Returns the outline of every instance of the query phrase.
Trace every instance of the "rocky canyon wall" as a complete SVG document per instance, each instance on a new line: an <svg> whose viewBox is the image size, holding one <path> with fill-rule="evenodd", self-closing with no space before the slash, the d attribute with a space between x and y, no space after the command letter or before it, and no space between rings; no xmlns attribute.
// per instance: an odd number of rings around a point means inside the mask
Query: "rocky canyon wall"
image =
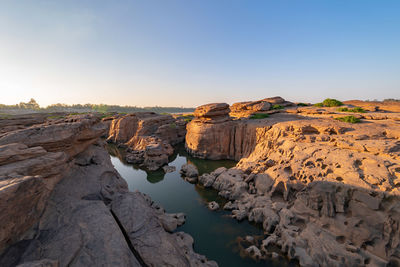
<svg viewBox="0 0 400 267"><path fill-rule="evenodd" d="M1 211L0 218L2 222L0 230L0 266L186 266L218 266L215 262L210 261L193 251L193 240L189 235L174 230L186 220L183 214L168 214L148 197L140 192L129 192L127 183L112 166L109 155L104 148L105 143L100 138L106 131L107 125L100 122L100 118L92 115L80 115L58 118L47 118L37 123L24 124L16 121L18 128L0 134L0 199Z"/></svg>
<svg viewBox="0 0 400 267"><path fill-rule="evenodd" d="M223 209L232 210L232 217L241 220L246 219L263 225L265 236L261 244L256 242L245 250L249 255L258 259L276 257L276 251L280 251L283 257L296 260L303 266L396 266L400 264L400 127L399 121L387 118L397 118L399 114L391 113L385 117L379 116L379 120L365 120L358 124L346 123L333 119L339 115L336 109L314 112L319 108L307 108L307 114L283 110L263 120L234 120L226 116L222 122L199 117L188 125L188 132L186 139L188 151L197 156L208 158L240 158L239 154L232 156L232 152L241 147L231 148L235 143L229 133L239 124L254 132L243 135L255 141L248 152L242 154L238 165L231 169L220 168L213 172L199 177L199 182L205 186L218 190L220 195L230 200ZM369 113L365 113L363 118L369 118ZM194 132L194 136L187 136Z"/></svg>

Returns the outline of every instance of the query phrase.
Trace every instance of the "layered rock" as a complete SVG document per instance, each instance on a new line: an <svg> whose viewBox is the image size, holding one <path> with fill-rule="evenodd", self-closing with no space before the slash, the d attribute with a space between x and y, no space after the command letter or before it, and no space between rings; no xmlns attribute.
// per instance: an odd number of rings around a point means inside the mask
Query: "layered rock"
<svg viewBox="0 0 400 267"><path fill-rule="evenodd" d="M162 115L150 112L138 112L113 119L111 122L107 141L119 144L120 145L126 147L126 161L130 163L139 164L150 170L155 170L168 163L168 157L173 154L173 146L183 141L185 134L185 121L181 119L175 119L170 115Z"/></svg>
<svg viewBox="0 0 400 267"><path fill-rule="evenodd" d="M281 97L277 96L278 97L266 98L261 100L255 101L250 101L234 103L230 108L230 115L237 118L248 117L255 113L273 113L277 112L270 109L275 105L278 105L283 107L292 106L295 104L285 100Z"/></svg>
<svg viewBox="0 0 400 267"><path fill-rule="evenodd" d="M198 157L216 160L221 159L240 159L246 152L250 152L252 148L249 148L255 144L254 140L248 139L249 141L245 142L243 137L252 131L247 131L247 126L233 119L229 115L229 105L224 103L218 103L216 104L210 104L201 106L196 109L194 113L195 117L187 126L186 142L185 143L187 151L193 155Z"/></svg>
<svg viewBox="0 0 400 267"><path fill-rule="evenodd" d="M266 119L255 128L256 142L251 152L243 157L234 169L221 168L199 177L199 182L205 186L218 190L220 195L230 200L223 208L232 210L232 216L239 220L247 219L262 224L267 235L261 246L256 242L245 250L254 257L259 258L277 257L273 253L278 247L286 257L298 260L301 266L356 266L360 265L383 266L390 264L400 264L400 208L399 204L400 186L400 125L393 120L373 121L356 124L345 123L325 117L322 113L319 118L307 118L285 114L275 114ZM252 124L251 120L240 123Z"/></svg>
<svg viewBox="0 0 400 267"><path fill-rule="evenodd" d="M97 140L104 130L103 126L97 123L98 119L92 116L77 117L71 118L54 123L50 122L20 129L3 134L0 138L0 196L2 208L1 219L4 223L0 232L0 251L17 240L26 231L36 223L44 209L47 200L54 187L58 183L69 166L68 162L74 156L83 151Z"/></svg>
<svg viewBox="0 0 400 267"><path fill-rule="evenodd" d="M257 142L257 138L265 131L265 127L279 121L291 120L298 116L287 116L279 115L267 120L253 119L255 120L240 120L234 119L228 115L229 109L227 104L221 103L219 104L209 104L198 107L193 115L197 116L186 126L187 130L185 146L188 152L196 157L215 160L223 159L238 160L249 155L254 149ZM217 105L219 110L221 107L225 107L224 111L218 110L218 114L214 109ZM210 110L205 117L204 112L196 112L198 110ZM219 115L214 117L215 112Z"/></svg>
<svg viewBox="0 0 400 267"><path fill-rule="evenodd" d="M166 266L216 266L216 262L210 262L204 257L193 252L193 239L185 233L171 233L184 222L184 214L168 214L146 196L138 192L132 193L128 191L127 184L112 166L109 156L99 138L106 128L96 117L89 115L56 120L6 133L0 137L0 196L2 225L0 229L0 266Z"/></svg>

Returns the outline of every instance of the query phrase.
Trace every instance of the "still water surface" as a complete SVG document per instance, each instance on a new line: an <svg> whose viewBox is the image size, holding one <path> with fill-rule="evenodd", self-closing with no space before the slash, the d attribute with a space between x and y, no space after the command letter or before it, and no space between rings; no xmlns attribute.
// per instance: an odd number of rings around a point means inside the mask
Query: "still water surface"
<svg viewBox="0 0 400 267"><path fill-rule="evenodd" d="M177 231L183 231L191 235L195 239L194 248L196 252L207 256L208 259L214 260L221 266L278 266L270 262L263 261L257 262L249 258L240 257L239 248L238 237L244 237L247 235L257 235L262 236L263 232L261 228L246 221L239 222L229 217L230 212L222 210L214 211L210 211L207 207L207 203L211 201L217 201L222 208L226 200L218 196L217 192L212 189L206 189L198 185L191 184L182 179L179 172L182 165L189 162L192 163L198 167L200 174L212 171L219 167L223 166L229 168L235 165L235 161L214 161L197 159L189 156L183 147L178 147L178 151L171 159L170 166L176 166L176 171L166 174L162 171L147 172L134 165L125 163L121 151L109 144L108 149L111 156L112 163L121 175L127 182L130 190L133 191L137 190L148 195L156 202L165 208L166 212L172 213L181 212L185 213L186 217L186 221L184 225L178 228Z"/></svg>

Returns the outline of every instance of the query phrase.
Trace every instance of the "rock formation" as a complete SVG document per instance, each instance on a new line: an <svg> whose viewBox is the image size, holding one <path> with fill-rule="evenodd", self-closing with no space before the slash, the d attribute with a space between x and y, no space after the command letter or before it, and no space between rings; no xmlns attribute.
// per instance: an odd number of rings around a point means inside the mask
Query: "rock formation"
<svg viewBox="0 0 400 267"><path fill-rule="evenodd" d="M183 141L185 134L185 122L181 119L175 119L170 115L162 115L150 112L138 112L113 119L111 122L107 141L115 143L126 148L126 161L130 163L140 164L149 170L156 170L169 162L167 158L173 154L173 146Z"/></svg>
<svg viewBox="0 0 400 267"><path fill-rule="evenodd" d="M400 111L400 102L398 101L366 101L354 100L350 100L348 101L344 101L344 104L362 107L366 110L372 111L389 112L395 112L399 113Z"/></svg>
<svg viewBox="0 0 400 267"><path fill-rule="evenodd" d="M218 123L213 124L212 129L198 118L188 125L188 135L194 133L194 137L186 137L188 149L192 154L211 158L215 155L230 158L228 151L240 150L242 145L252 140L253 144L247 153L242 153L238 165L231 169L220 168L211 173L200 175L199 182L204 185L218 190L220 195L230 200L223 208L232 211L232 217L241 220L245 219L262 224L267 236L261 245L256 243L244 250L254 258L265 258L278 257L274 252L277 248L288 258L298 260L301 266L373 266L400 265L400 124L394 119L366 120L358 124L345 123L332 119L337 115L336 108L319 113L317 107L309 107L307 113L296 110L296 115L286 114L275 114L266 119L254 121L250 120L227 120L226 125L217 128ZM239 142L232 142L232 137L223 130L228 128L236 130L245 126L251 133L244 135ZM367 118L368 113L361 114ZM224 138L231 141L225 143Z"/></svg>
<svg viewBox="0 0 400 267"><path fill-rule="evenodd" d="M274 97L270 98L266 98L261 100L255 101L250 101L234 103L230 108L230 115L239 118L244 117L248 117L253 114L261 112L262 113L275 113L275 111L271 109L276 105L283 106L281 107L293 106L294 104L285 100L281 97Z"/></svg>
<svg viewBox="0 0 400 267"><path fill-rule="evenodd" d="M0 218L2 222L0 230L0 266L185 266L216 266L215 262L210 261L193 251L193 239L187 234L173 231L185 221L183 214L168 214L146 196L138 192L129 192L127 184L112 166L109 155L104 148L104 142L98 138L105 133L107 126L101 123L98 117L90 115L70 116L57 119L45 119L43 124L20 123L17 130L1 133L0 138L0 199L1 211Z"/></svg>
<svg viewBox="0 0 400 267"><path fill-rule="evenodd" d="M196 157L215 160L224 159L238 160L249 155L253 151L257 141L258 130L264 127L265 123L272 124L278 120L289 120L295 117L276 117L268 121L255 119L254 120L234 119L228 115L230 110L228 105L224 103L209 104L198 107L195 111L195 118L187 126L186 142L185 145L188 152Z"/></svg>

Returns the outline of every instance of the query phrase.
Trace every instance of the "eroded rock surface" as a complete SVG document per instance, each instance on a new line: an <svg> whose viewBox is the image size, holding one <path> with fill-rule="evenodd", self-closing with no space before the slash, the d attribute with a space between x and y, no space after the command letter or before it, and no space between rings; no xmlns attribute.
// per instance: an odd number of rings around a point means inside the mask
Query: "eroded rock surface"
<svg viewBox="0 0 400 267"><path fill-rule="evenodd" d="M293 106L294 104L286 100L281 97L277 96L278 97L266 98L261 100L255 101L250 101L234 103L230 108L230 115L237 118L248 117L255 113L275 113L271 110L274 106L278 105L282 107Z"/></svg>
<svg viewBox="0 0 400 267"><path fill-rule="evenodd" d="M245 249L250 256L256 258L277 258L276 249L280 249L282 254L291 259L298 260L301 266L383 266L400 264L400 138L399 134L400 124L395 120L390 119L376 120L364 120L358 124L340 122L323 113L316 113L305 117L286 114L277 114L260 121L253 129L255 143L250 152L242 157L237 166L231 169L220 168L211 173L200 175L199 182L204 185L218 190L220 195L230 200L223 208L232 211L232 216L238 220L246 219L263 225L266 235L261 245L256 243ZM240 120L244 124L253 124L252 120ZM210 134L199 130L195 134ZM202 153L207 155L206 146L201 146L206 150ZM213 141L223 137L215 136ZM310 111L318 109L311 106ZM199 136L199 140L208 138ZM234 149L240 149L240 143Z"/></svg>
<svg viewBox="0 0 400 267"><path fill-rule="evenodd" d="M181 119L175 119L170 115L162 115L150 112L138 112L113 119L111 122L107 141L115 143L126 148L126 161L130 163L140 164L149 170L156 170L168 163L168 157L172 155L174 151L172 146L177 144L183 141L186 133L185 127L186 123Z"/></svg>
<svg viewBox="0 0 400 267"><path fill-rule="evenodd" d="M129 192L125 181L112 166L109 155L104 148L104 142L99 139L107 127L97 117L90 115L83 115L48 121L43 124L28 125L0 136L0 202L1 206L0 251L0 266L161 266L216 266L215 262L210 261L193 251L193 239L185 233L171 233L186 220L184 214L168 214L146 196L138 192Z"/></svg>

